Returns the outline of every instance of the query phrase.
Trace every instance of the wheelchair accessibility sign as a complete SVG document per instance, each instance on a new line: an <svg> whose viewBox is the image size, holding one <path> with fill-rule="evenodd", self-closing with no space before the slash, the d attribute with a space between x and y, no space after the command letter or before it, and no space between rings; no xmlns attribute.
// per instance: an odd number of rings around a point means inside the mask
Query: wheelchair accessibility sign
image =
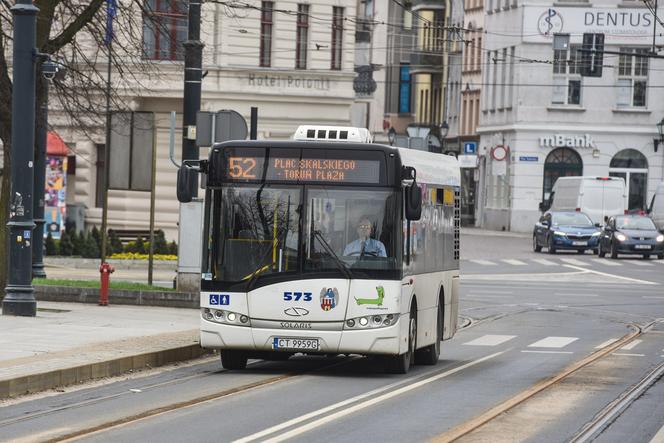
<svg viewBox="0 0 664 443"><path fill-rule="evenodd" d="M212 305L229 305L230 300L230 296L227 294L210 294L209 297L209 304Z"/></svg>

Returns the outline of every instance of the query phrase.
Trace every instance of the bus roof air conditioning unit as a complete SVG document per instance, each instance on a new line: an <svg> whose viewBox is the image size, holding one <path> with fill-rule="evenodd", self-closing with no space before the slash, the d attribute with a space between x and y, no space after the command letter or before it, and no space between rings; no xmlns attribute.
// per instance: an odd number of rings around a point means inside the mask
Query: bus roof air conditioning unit
<svg viewBox="0 0 664 443"><path fill-rule="evenodd" d="M293 136L293 140L304 141L319 141L342 142L369 143L373 143L373 138L367 128L336 126L302 125L298 127Z"/></svg>

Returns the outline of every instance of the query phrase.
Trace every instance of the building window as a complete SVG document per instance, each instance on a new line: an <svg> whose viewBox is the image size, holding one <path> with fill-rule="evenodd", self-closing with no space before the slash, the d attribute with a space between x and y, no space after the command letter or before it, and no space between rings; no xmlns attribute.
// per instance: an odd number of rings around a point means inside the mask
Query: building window
<svg viewBox="0 0 664 443"><path fill-rule="evenodd" d="M187 26L188 22L187 11L187 2L183 0L146 0L143 15L143 49L145 58L155 60L184 60L182 44L187 38Z"/></svg>
<svg viewBox="0 0 664 443"><path fill-rule="evenodd" d="M331 70L341 70L342 53L342 49L343 37L342 39L343 30L344 8L340 7L333 7L332 28L331 63Z"/></svg>
<svg viewBox="0 0 664 443"><path fill-rule="evenodd" d="M105 159L105 144L97 144L96 147L97 160L96 163L96 182L95 203L95 207L103 208L104 190Z"/></svg>
<svg viewBox="0 0 664 443"><path fill-rule="evenodd" d="M553 89L552 103L556 104L581 105L581 90L582 86L581 69L581 54L579 45L566 45L566 47L559 49L554 49L553 70L554 75L553 80L554 84Z"/></svg>
<svg viewBox="0 0 664 443"><path fill-rule="evenodd" d="M408 65L401 65L400 69L399 88L399 113L411 113L411 95L412 81L410 73L410 69Z"/></svg>
<svg viewBox="0 0 664 443"><path fill-rule="evenodd" d="M261 4L261 18L260 41L260 46L259 67L271 67L271 61L272 38L273 20L273 2L269 1L263 1Z"/></svg>
<svg viewBox="0 0 664 443"><path fill-rule="evenodd" d="M631 53L619 56L618 74L618 90L617 105L620 107L646 107L647 88L648 57L639 56L636 54L645 54L648 50L644 48L621 48L620 52Z"/></svg>
<svg viewBox="0 0 664 443"><path fill-rule="evenodd" d="M403 29L408 30L412 29L412 24L413 18L411 9L413 4L409 1L403 2L403 6L404 5L402 9L403 13L402 19Z"/></svg>
<svg viewBox="0 0 664 443"><path fill-rule="evenodd" d="M307 65L308 31L309 33L309 5L303 4L298 4L296 46L296 60L295 64L296 69L306 69Z"/></svg>

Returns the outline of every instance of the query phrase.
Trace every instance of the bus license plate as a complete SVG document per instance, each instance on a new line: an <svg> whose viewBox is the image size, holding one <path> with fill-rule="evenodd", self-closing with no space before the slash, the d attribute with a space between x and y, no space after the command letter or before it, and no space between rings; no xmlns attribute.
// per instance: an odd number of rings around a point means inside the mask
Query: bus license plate
<svg viewBox="0 0 664 443"><path fill-rule="evenodd" d="M635 248L638 249L651 249L651 245L635 245Z"/></svg>
<svg viewBox="0 0 664 443"><path fill-rule="evenodd" d="M303 338L281 337L275 337L273 340L273 350L306 350L315 351L319 350L319 340L316 338Z"/></svg>
<svg viewBox="0 0 664 443"><path fill-rule="evenodd" d="M574 241L571 243L575 246L587 246L587 242L585 241Z"/></svg>

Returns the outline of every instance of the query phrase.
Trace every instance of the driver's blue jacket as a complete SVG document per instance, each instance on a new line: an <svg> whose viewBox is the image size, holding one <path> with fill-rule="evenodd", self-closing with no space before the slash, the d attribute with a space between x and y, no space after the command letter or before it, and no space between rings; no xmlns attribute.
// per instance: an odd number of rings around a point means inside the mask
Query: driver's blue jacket
<svg viewBox="0 0 664 443"><path fill-rule="evenodd" d="M375 239L370 238L365 241L358 239L348 244L345 248L343 254L345 256L353 256L362 254L363 242L364 244L364 255L370 256L387 257L386 251L383 243Z"/></svg>

